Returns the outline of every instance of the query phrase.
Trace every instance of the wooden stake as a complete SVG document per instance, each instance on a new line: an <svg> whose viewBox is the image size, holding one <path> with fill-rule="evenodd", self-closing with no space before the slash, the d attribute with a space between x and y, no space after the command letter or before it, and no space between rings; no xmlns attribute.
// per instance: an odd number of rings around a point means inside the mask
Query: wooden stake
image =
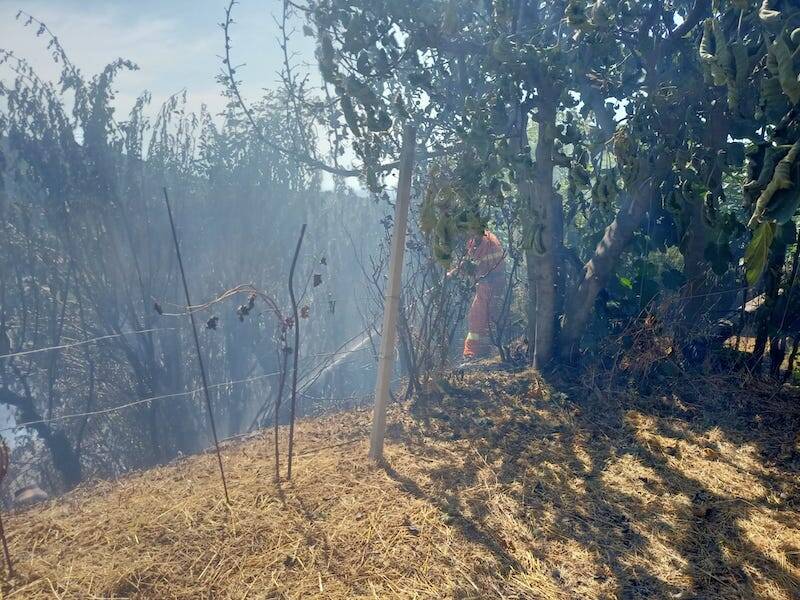
<svg viewBox="0 0 800 600"><path fill-rule="evenodd" d="M280 482L280 476L279 441L279 412L281 407L288 367L288 359L289 355L288 348L284 341L280 351L281 355L281 369L277 395L275 402L274 413L274 443L275 465L275 482Z"/></svg>
<svg viewBox="0 0 800 600"><path fill-rule="evenodd" d="M288 446L288 457L287 480L291 480L292 468L294 433L297 389L298 369L298 362L300 338L300 319L294 287L294 275L300 251L307 225L303 223L300 233L291 265L289 279L289 290L293 313L294 338L293 359L290 416L290 422Z"/></svg>
<svg viewBox="0 0 800 600"><path fill-rule="evenodd" d="M3 523L1 515L0 517L0 536L2 540L3 549L8 569L8 573L9 577L13 577L15 573L6 537Z"/></svg>
<svg viewBox="0 0 800 600"><path fill-rule="evenodd" d="M387 288L385 293L384 314L375 393L373 422L369 457L379 462L383 457L383 450L386 427L386 410L388 402L389 390L395 356L396 331L400 299L404 254L414 161L416 129L412 124L406 124L403 133L403 145L400 161L398 185Z"/></svg>
<svg viewBox="0 0 800 600"><path fill-rule="evenodd" d="M166 186L163 190L173 240L177 257L187 305L187 309L189 313L203 388L218 465L226 503L230 506L230 501L217 432L213 410L208 386L206 373L201 351L197 329L186 277L173 217Z"/></svg>
<svg viewBox="0 0 800 600"><path fill-rule="evenodd" d="M0 437L0 483L4 480L8 472L10 461L10 451L4 439ZM3 550L8 569L8 578L14 577L14 571L1 514L0 516L0 537L2 541Z"/></svg>

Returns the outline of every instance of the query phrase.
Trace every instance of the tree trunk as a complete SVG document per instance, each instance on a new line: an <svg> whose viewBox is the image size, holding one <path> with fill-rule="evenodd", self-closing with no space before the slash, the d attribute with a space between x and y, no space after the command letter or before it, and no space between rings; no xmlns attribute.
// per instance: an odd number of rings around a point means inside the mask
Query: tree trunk
<svg viewBox="0 0 800 600"><path fill-rule="evenodd" d="M757 312L757 333L753 353L750 358L749 365L750 370L757 372L760 368L761 362L764 355L771 331L781 327L782 313L779 309L779 295L786 259L787 242L781 234L780 227L769 251L769 259L764 275L764 290L765 298L764 302Z"/></svg>
<svg viewBox="0 0 800 600"><path fill-rule="evenodd" d="M698 319L706 308L707 300L705 293L709 286L707 275L707 263L705 259L705 252L707 241L707 228L704 222L704 212L703 199L699 197L687 199L684 210L688 212L688 223L685 234L687 239L684 251L684 273L688 284L684 290L684 307L682 321L683 337L692 336L691 329L698 324Z"/></svg>
<svg viewBox="0 0 800 600"><path fill-rule="evenodd" d="M35 430L50 451L54 466L61 476L66 489L72 488L81 482L82 472L81 465L77 454L63 432L52 430L47 423L42 422L42 417L36 409L31 398L19 395L6 388L0 388L0 402L14 407L18 409L18 422L34 422L30 427Z"/></svg>
<svg viewBox="0 0 800 600"><path fill-rule="evenodd" d="M699 321L708 312L710 299L707 295L711 282L708 276L709 265L705 255L709 237L709 229L705 222L705 199L698 194L696 197L684 198L684 208L689 218L685 234L687 239L684 251L684 271L688 284L684 289L684 297L685 301L680 329L683 337L691 338L693 329L697 329ZM723 199L722 178L724 167L719 161L718 152L726 147L730 129L724 103L720 102L709 109L708 119L709 124L704 133L704 141L707 151L704 162L707 166L707 172L702 174L708 188L715 198Z"/></svg>
<svg viewBox="0 0 800 600"><path fill-rule="evenodd" d="M563 241L559 236L562 208L553 189L553 157L555 137L555 110L544 110L540 109L538 119L539 127L531 179L524 173L518 179L517 184L528 208L527 225L529 233L535 227L543 227L541 235L544 248L529 247L526 251L526 261L529 290L528 315L528 333L534 366L542 368L553 359L555 345L557 296L556 257L561 255L560 248ZM520 136L522 149L528 146L527 125L527 114L520 121Z"/></svg>
<svg viewBox="0 0 800 600"><path fill-rule="evenodd" d="M561 350L569 357L573 357L577 349L577 344L592 314L592 310L598 293L606 286L622 253L632 239L635 231L640 225L650 203L654 190L653 177L648 177L635 186L633 193L629 196L611 224L607 228L592 257L584 267L584 275L576 290L569 295L563 323Z"/></svg>

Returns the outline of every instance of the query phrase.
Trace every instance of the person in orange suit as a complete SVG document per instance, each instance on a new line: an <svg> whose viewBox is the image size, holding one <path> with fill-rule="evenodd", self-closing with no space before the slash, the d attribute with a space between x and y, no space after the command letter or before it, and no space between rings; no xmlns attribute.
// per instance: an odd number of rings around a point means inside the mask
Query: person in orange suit
<svg viewBox="0 0 800 600"><path fill-rule="evenodd" d="M490 347L490 329L499 312L505 288L505 252L498 238L490 230L483 230L472 235L468 240L465 260L461 262L447 274L449 278L469 271L475 282L475 294L468 315L468 332L465 340L463 354L464 358L469 361L487 354Z"/></svg>

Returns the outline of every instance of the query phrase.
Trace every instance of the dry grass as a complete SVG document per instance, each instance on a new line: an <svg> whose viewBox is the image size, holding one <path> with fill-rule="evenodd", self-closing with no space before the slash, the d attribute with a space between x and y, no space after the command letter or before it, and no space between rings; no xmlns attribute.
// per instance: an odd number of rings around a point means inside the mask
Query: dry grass
<svg viewBox="0 0 800 600"><path fill-rule="evenodd" d="M273 484L270 439L261 435L224 448L233 506L223 504L213 454L194 457L114 482L87 485L58 500L8 518L7 527L20 574L3 590L8 598L545 598L753 598L788 599L800 597L800 510L797 447L785 430L799 422L797 397L761 398L759 411L737 398L735 388L722 381L713 382L714 402L674 393L667 384L645 400L628 388L603 393L596 383L565 388L569 394L556 393L534 373L471 373L462 381L440 381L439 392L422 404L393 411L385 467L366 463L369 412L354 412L300 424L295 476L291 483Z"/></svg>

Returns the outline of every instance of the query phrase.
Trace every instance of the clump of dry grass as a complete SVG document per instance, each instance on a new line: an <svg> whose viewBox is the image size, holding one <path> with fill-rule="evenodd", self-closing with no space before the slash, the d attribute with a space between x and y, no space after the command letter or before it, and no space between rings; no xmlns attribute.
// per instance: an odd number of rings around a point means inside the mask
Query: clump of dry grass
<svg viewBox="0 0 800 600"><path fill-rule="evenodd" d="M727 419L695 398L684 399L675 394L641 399L632 390L576 385L559 392L532 371L513 373L494 371L438 382L438 392L410 407L397 407L391 414L386 466L366 463L369 412L356 411L298 425L298 458L292 483L273 484L269 437L263 434L223 448L233 501L229 508L222 501L212 455L197 456L113 482L87 485L60 499L9 518L8 530L20 574L3 589L9 598L668 598L792 598L800 596L800 519L797 470L765 455L766 439L776 436L773 421L762 418L762 428L738 427L733 405Z"/></svg>

